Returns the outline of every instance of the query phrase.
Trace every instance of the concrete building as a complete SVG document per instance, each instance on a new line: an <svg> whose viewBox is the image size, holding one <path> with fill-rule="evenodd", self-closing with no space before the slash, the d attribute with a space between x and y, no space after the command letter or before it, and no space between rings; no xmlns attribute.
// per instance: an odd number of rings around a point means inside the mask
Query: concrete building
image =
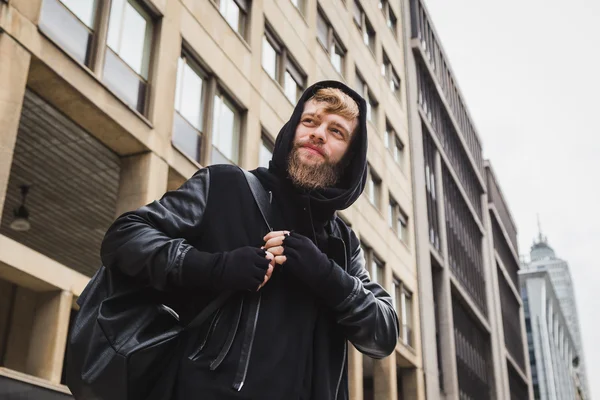
<svg viewBox="0 0 600 400"><path fill-rule="evenodd" d="M519 259L515 225L490 163L483 158L480 140L423 0L406 0L406 28L407 78L413 171L416 240L419 280L424 369L427 399L528 399L532 396L525 345L522 304L518 287Z"/></svg>
<svg viewBox="0 0 600 400"><path fill-rule="evenodd" d="M165 191L176 188L202 166L220 162L235 163L250 169L266 162L275 136L292 111L299 93L310 83L326 78L345 81L363 94L369 103L369 183L364 196L350 209L341 214L355 230L366 248L371 275L394 295L401 322L401 337L393 355L381 361L371 360L349 346L349 374L351 399L425 399L421 355L422 344L414 228L411 160L408 131L403 14L401 1L325 0L0 0L0 341L0 396L46 399L70 398L63 376L63 359L70 318L77 312L75 301L100 263L98 250L104 233L116 216L160 197ZM485 296L482 285L477 287L478 296ZM483 179L483 166L480 162L478 176Z"/></svg>
<svg viewBox="0 0 600 400"><path fill-rule="evenodd" d="M557 257L554 250L550 246L546 237L543 236L540 229L539 236L532 246L529 257L529 262L524 264L524 269L528 271L533 271L544 270L548 272L551 281L557 298L567 325L574 343L575 349L574 353L578 359L577 376L584 399L590 398L587 383L587 378L585 364L585 354L581 337L578 313L573 282L567 262Z"/></svg>
<svg viewBox="0 0 600 400"><path fill-rule="evenodd" d="M525 310L525 317L534 396L534 400L572 400L580 398L580 392L577 386L578 377L572 362L577 353L576 345L568 325L567 320L549 274L549 270L545 267L520 271L520 287Z"/></svg>

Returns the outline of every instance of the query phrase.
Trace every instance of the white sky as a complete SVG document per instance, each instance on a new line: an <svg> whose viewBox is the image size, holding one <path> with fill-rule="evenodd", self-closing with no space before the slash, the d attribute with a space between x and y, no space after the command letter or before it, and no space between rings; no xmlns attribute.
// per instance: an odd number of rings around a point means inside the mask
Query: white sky
<svg viewBox="0 0 600 400"><path fill-rule="evenodd" d="M569 262L574 282L585 351L588 380L592 392L600 396L600 347L596 338L600 330L600 219L600 128L600 2L593 0L509 0L501 1L461 0L425 0L435 26L481 138L485 157L491 161L518 228L520 252L527 253L537 232L536 214L540 215L542 229L558 256Z"/></svg>

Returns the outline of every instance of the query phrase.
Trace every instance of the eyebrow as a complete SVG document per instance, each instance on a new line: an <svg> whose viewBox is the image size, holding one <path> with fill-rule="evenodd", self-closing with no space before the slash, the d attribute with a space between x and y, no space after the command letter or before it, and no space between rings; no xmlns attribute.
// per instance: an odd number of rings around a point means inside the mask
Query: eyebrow
<svg viewBox="0 0 600 400"><path fill-rule="evenodd" d="M342 124L334 121L330 125L340 128L346 136L350 137L350 130ZM301 115L301 119L302 118L306 116L310 116L320 118L320 113L308 112L306 112Z"/></svg>

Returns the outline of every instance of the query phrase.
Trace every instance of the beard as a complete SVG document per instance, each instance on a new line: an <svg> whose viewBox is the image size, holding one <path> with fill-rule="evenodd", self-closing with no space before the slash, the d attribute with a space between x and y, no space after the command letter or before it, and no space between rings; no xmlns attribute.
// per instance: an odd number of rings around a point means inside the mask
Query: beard
<svg viewBox="0 0 600 400"><path fill-rule="evenodd" d="M313 164L307 164L302 161L299 150L302 144L295 144L290 154L288 161L288 174L295 186L305 189L312 190L328 187L332 187L336 185L340 176L342 163L331 163L326 155L322 162Z"/></svg>

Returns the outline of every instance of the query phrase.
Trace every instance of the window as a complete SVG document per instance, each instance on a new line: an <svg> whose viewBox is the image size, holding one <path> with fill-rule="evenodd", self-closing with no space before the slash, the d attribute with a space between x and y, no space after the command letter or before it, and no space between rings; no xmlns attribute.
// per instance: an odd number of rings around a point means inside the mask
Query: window
<svg viewBox="0 0 600 400"><path fill-rule="evenodd" d="M141 113L145 113L151 47L154 27L149 13L145 11L141 5L132 0L112 0L110 14L103 79L107 85L119 95L122 99Z"/></svg>
<svg viewBox="0 0 600 400"><path fill-rule="evenodd" d="M383 61L381 67L381 72L389 86L390 89L397 99L401 101L400 79L398 75L392 65L387 55L384 50L383 55Z"/></svg>
<svg viewBox="0 0 600 400"><path fill-rule="evenodd" d="M39 25L40 29L62 48L80 63L89 66L91 63L92 47L97 7L96 0L44 0L42 6Z"/></svg>
<svg viewBox="0 0 600 400"><path fill-rule="evenodd" d="M274 145L270 138L264 133L262 134L261 144L259 152L259 167L269 168L269 163L272 158L273 153Z"/></svg>
<svg viewBox="0 0 600 400"><path fill-rule="evenodd" d="M407 217L390 193L389 199L388 212L388 224L397 235L399 239L406 243L408 240L408 226Z"/></svg>
<svg viewBox="0 0 600 400"><path fill-rule="evenodd" d="M394 160L403 170L404 166L404 145L398 136L395 131L391 126L389 122L386 121L386 131L384 136L384 140L385 146L392 154Z"/></svg>
<svg viewBox="0 0 600 400"><path fill-rule="evenodd" d="M292 4L300 11L300 13L304 15L305 5L305 1L303 0L291 0Z"/></svg>
<svg viewBox="0 0 600 400"><path fill-rule="evenodd" d="M306 76L300 69L294 61L289 52L274 35L269 27L265 25L265 35L263 36L262 55L262 65L264 69L271 78L278 82L283 89L286 96L292 104L296 104L301 95L304 90L306 82Z"/></svg>
<svg viewBox="0 0 600 400"><path fill-rule="evenodd" d="M363 41L366 46L370 49L373 55L376 53L376 34L374 29L372 25L366 16L360 4L359 0L354 0L353 18L355 23L361 32L363 37Z"/></svg>
<svg viewBox="0 0 600 400"><path fill-rule="evenodd" d="M365 256L365 261L370 276L370 280L379 284L384 287L385 272L384 271L384 262L379 259L375 254L372 248L363 243L360 244L362 248Z"/></svg>
<svg viewBox="0 0 600 400"><path fill-rule="evenodd" d="M219 89L214 97L213 114L212 145L211 164L237 164L239 161L238 157L241 122L241 113L229 98Z"/></svg>
<svg viewBox="0 0 600 400"><path fill-rule="evenodd" d="M386 0L379 0L378 6L385 18L388 27L392 32L394 36L397 36L397 19L388 1Z"/></svg>
<svg viewBox="0 0 600 400"><path fill-rule="evenodd" d="M367 195L369 200L376 208L380 209L381 187L381 180L374 172L369 165L368 171L367 184Z"/></svg>
<svg viewBox="0 0 600 400"><path fill-rule="evenodd" d="M326 51L330 55L330 60L336 70L340 75L344 76L344 63L346 50L339 39L320 7L318 8L317 25L317 38Z"/></svg>
<svg viewBox="0 0 600 400"><path fill-rule="evenodd" d="M205 95L204 84L206 75L186 54L181 55L178 64L175 105L175 114L173 132L173 144L192 159L200 163L202 155L203 116L203 112L205 104Z"/></svg>
<svg viewBox="0 0 600 400"><path fill-rule="evenodd" d="M362 96L366 100L367 106L367 120L376 126L378 104L360 73L357 69L356 72L356 82L355 84L356 88L356 92Z"/></svg>
<svg viewBox="0 0 600 400"><path fill-rule="evenodd" d="M400 332L400 336L401 342L408 346L413 346L413 339L412 306L412 295L411 293L400 280L395 277L393 279L391 295L394 307L398 315L401 327Z"/></svg>
<svg viewBox="0 0 600 400"><path fill-rule="evenodd" d="M402 287L400 301L401 309L400 313L401 333L401 339L404 344L411 347L413 346L413 338L412 305L412 294L403 285Z"/></svg>
<svg viewBox="0 0 600 400"><path fill-rule="evenodd" d="M250 4L248 0L215 0L219 8L219 10L222 15L229 24L242 38L246 38L248 15Z"/></svg>

